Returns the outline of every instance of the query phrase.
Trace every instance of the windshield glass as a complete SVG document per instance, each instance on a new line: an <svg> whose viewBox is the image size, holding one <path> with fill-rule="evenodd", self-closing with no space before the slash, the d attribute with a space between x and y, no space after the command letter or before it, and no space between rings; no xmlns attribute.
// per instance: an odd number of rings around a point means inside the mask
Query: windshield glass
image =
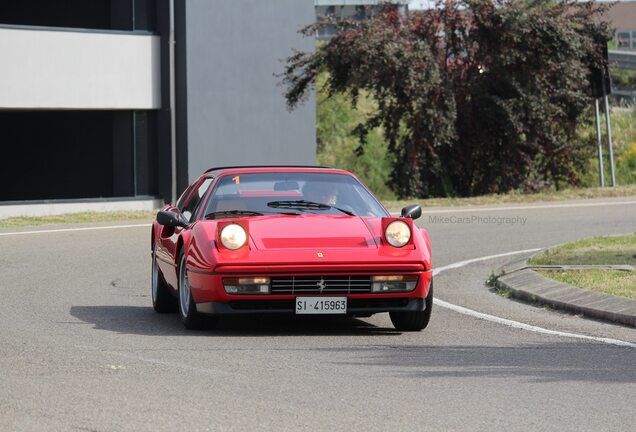
<svg viewBox="0 0 636 432"><path fill-rule="evenodd" d="M278 172L276 173L250 173L235 175L224 175L219 178L211 195L203 215L220 214L224 212L247 215L251 212L265 214L303 214L307 213L324 214L347 214L361 216L383 217L388 215L369 192L352 176L342 174L295 172Z"/></svg>

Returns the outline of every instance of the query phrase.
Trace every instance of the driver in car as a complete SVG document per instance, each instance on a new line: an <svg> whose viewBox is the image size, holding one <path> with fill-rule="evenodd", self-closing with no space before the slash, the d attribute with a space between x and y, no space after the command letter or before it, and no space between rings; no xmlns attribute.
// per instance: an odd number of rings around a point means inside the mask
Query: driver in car
<svg viewBox="0 0 636 432"><path fill-rule="evenodd" d="M323 182L306 182L302 189L302 192L305 200L322 204L326 204L330 206L335 206L337 202L337 190L335 184Z"/></svg>

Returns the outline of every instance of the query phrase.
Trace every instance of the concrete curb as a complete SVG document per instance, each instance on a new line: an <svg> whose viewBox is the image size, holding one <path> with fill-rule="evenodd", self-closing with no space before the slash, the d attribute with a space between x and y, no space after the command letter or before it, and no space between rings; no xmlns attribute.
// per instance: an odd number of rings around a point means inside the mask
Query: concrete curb
<svg viewBox="0 0 636 432"><path fill-rule="evenodd" d="M499 268L495 274L497 287L510 291L513 297L532 302L537 302L549 305L553 307L589 317L624 324L636 328L636 300L624 298L598 293L577 288L570 285L545 278L528 266L528 261L531 257L513 261ZM534 256L545 251L540 251L532 255Z"/></svg>

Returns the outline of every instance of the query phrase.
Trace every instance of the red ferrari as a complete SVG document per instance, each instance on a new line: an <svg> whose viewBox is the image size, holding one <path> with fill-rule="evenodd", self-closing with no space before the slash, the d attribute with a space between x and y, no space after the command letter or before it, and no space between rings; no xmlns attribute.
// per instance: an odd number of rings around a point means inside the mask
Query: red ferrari
<svg viewBox="0 0 636 432"><path fill-rule="evenodd" d="M223 167L210 169L188 186L175 205L166 205L158 214L152 228L152 300L154 309L161 313L178 311L185 326L192 329L212 324L223 315L274 314L307 315L315 314L366 317L387 311L395 327L402 331L419 331L427 326L431 315L433 294L431 251L428 233L413 223L421 214L421 208L415 205L402 208L401 217L393 217L355 176L346 171L331 168L278 166L274 167Z"/></svg>

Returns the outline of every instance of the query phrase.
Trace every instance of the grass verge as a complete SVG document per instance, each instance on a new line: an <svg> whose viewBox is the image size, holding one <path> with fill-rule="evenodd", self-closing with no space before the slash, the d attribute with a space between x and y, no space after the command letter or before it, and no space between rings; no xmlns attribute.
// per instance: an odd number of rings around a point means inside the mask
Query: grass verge
<svg viewBox="0 0 636 432"><path fill-rule="evenodd" d="M618 236L598 237L580 240L562 245L541 255L536 257L528 262L532 265L631 265L636 266L636 233Z"/></svg>
<svg viewBox="0 0 636 432"><path fill-rule="evenodd" d="M636 185L627 185L611 188L586 188L566 189L558 191L546 191L539 193L528 194L520 193L497 194L463 198L442 198L399 200L390 200L384 201L384 205L388 208L395 209L401 208L407 205L415 203L419 204L423 207L460 206L516 203L525 203L559 201L563 200L578 199L619 197L629 197L636 196Z"/></svg>
<svg viewBox="0 0 636 432"><path fill-rule="evenodd" d="M611 270L575 270L571 271L539 271L543 276L555 280L580 288L610 295L636 299L636 272L619 271Z"/></svg>
<svg viewBox="0 0 636 432"><path fill-rule="evenodd" d="M15 217L4 219L0 219L0 228L9 228L44 225L51 224L86 223L95 222L118 221L146 221L150 222L156 215L157 211L117 211L115 212L90 212L72 213L60 215L31 217Z"/></svg>
<svg viewBox="0 0 636 432"><path fill-rule="evenodd" d="M562 245L528 261L532 265L629 265L636 266L636 233L624 235L592 238L580 240ZM606 294L636 299L636 272L609 270L585 270L547 271L539 270L538 272L545 277L580 288Z"/></svg>

